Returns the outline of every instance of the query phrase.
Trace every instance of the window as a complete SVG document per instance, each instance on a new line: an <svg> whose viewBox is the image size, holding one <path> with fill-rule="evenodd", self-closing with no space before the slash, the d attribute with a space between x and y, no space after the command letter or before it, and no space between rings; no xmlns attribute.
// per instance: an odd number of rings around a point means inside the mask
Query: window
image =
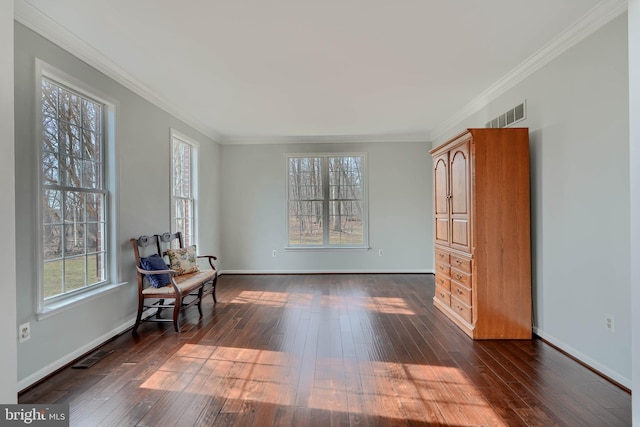
<svg viewBox="0 0 640 427"><path fill-rule="evenodd" d="M88 93L77 89L68 83L68 78L60 78L43 68L39 74L39 82L41 132L39 152L39 215L40 221L39 234L40 248L39 311L107 283L110 275L110 259L108 251L108 190L105 185L105 162L107 151L105 145L105 121L112 107Z"/></svg>
<svg viewBox="0 0 640 427"><path fill-rule="evenodd" d="M171 223L172 233L181 232L183 236L183 242L185 246L192 245L196 243L195 232L195 203L196 197L195 166L194 162L196 145L174 132L172 132L172 177Z"/></svg>
<svg viewBox="0 0 640 427"><path fill-rule="evenodd" d="M368 244L365 176L365 155L329 155L295 156L288 156L288 247L365 248Z"/></svg>

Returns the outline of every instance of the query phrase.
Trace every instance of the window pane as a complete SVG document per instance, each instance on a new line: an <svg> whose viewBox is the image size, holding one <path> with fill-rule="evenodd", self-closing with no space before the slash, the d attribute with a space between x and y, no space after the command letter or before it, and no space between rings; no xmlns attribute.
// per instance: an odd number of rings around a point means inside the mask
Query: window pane
<svg viewBox="0 0 640 427"><path fill-rule="evenodd" d="M44 298L48 298L63 293L62 278L62 271L63 263L62 259L57 261L45 262L43 270L43 290Z"/></svg>
<svg viewBox="0 0 640 427"><path fill-rule="evenodd" d="M59 140L61 145L60 149L63 154L80 157L82 153L81 144L81 128L62 121L58 123L59 130Z"/></svg>
<svg viewBox="0 0 640 427"><path fill-rule="evenodd" d="M64 261L64 275L65 291L67 292L81 288L86 285L86 280L85 257L66 258Z"/></svg>
<svg viewBox="0 0 640 427"><path fill-rule="evenodd" d="M64 89L60 88L59 90L60 94L60 103L59 114L60 120L64 121L76 126L80 126L80 98L75 94Z"/></svg>
<svg viewBox="0 0 640 427"><path fill-rule="evenodd" d="M100 146L98 138L98 134L87 129L82 129L83 154L83 158L87 160L100 161Z"/></svg>
<svg viewBox="0 0 640 427"><path fill-rule="evenodd" d="M61 223L62 219L61 196L61 192L56 190L49 190L45 189L43 192L42 214L43 224L47 224L54 223L56 224Z"/></svg>
<svg viewBox="0 0 640 427"><path fill-rule="evenodd" d="M89 100L83 99L82 102L82 125L84 128L93 132L99 132L101 128L100 124L101 114L102 110L100 105Z"/></svg>
<svg viewBox="0 0 640 427"><path fill-rule="evenodd" d="M64 192L64 219L65 223L73 223L84 222L84 205L85 193L79 192L70 191L68 192Z"/></svg>
<svg viewBox="0 0 640 427"><path fill-rule="evenodd" d="M106 197L100 193L88 193L85 195L86 199L86 218L87 222L100 222L104 221L103 214L104 198Z"/></svg>
<svg viewBox="0 0 640 427"><path fill-rule="evenodd" d="M323 199L322 190L321 158L289 158L289 200L319 200Z"/></svg>
<svg viewBox="0 0 640 427"><path fill-rule="evenodd" d="M89 223L85 225L86 229L86 235L87 253L98 252L104 251L104 244L103 240L104 232L104 223Z"/></svg>
<svg viewBox="0 0 640 427"><path fill-rule="evenodd" d="M329 240L329 244L363 244L363 230L361 210L359 202L345 201L339 202L330 202L330 214L329 219L330 223Z"/></svg>
<svg viewBox="0 0 640 427"><path fill-rule="evenodd" d="M174 148L173 157L174 173L173 177L174 187L173 185L174 196L183 197L191 197L191 145L175 140L174 141Z"/></svg>
<svg viewBox="0 0 640 427"><path fill-rule="evenodd" d="M85 230L83 224L66 224L64 227L64 244L65 256L70 256L84 254L85 252Z"/></svg>
<svg viewBox="0 0 640 427"><path fill-rule="evenodd" d="M58 144L59 136L58 121L54 118L43 116L43 131L42 150L52 152L58 152L59 148Z"/></svg>
<svg viewBox="0 0 640 427"><path fill-rule="evenodd" d="M44 116L57 117L58 93L58 87L43 79L42 84L42 112Z"/></svg>
<svg viewBox="0 0 640 427"><path fill-rule="evenodd" d="M82 164L82 187L86 188L90 188L97 189L101 188L101 179L100 174L101 168L101 164L91 161L81 161L77 161Z"/></svg>
<svg viewBox="0 0 640 427"><path fill-rule="evenodd" d="M84 193L76 192L64 192L64 244L65 256L76 255L85 253L85 235L84 212Z"/></svg>
<svg viewBox="0 0 640 427"><path fill-rule="evenodd" d="M43 229L43 255L45 260L56 259L62 257L62 225L45 225Z"/></svg>
<svg viewBox="0 0 640 427"><path fill-rule="evenodd" d="M59 168L57 156L54 153L43 151L41 155L42 161L42 183L51 185L52 184L57 184L59 179Z"/></svg>
<svg viewBox="0 0 640 427"><path fill-rule="evenodd" d="M180 217L182 218L174 218L174 229L173 227L174 232L181 232L183 235L184 238L185 222L184 218Z"/></svg>
<svg viewBox="0 0 640 427"><path fill-rule="evenodd" d="M189 199L174 199L174 232L182 232L185 245L193 244L193 225L192 221L193 217L193 200Z"/></svg>
<svg viewBox="0 0 640 427"><path fill-rule="evenodd" d="M295 201L289 203L289 244L320 245L323 243L323 237L322 210L323 202L317 201Z"/></svg>
<svg viewBox="0 0 640 427"><path fill-rule="evenodd" d="M87 285L95 284L101 282L105 280L104 257L104 253L100 253L96 254L87 256Z"/></svg>
<svg viewBox="0 0 640 427"><path fill-rule="evenodd" d="M329 159L330 199L360 199L362 196L361 184L362 174L362 157L334 157Z"/></svg>
<svg viewBox="0 0 640 427"><path fill-rule="evenodd" d="M81 187L81 180L82 162L79 158L64 156L60 156L59 161L59 168L61 184L66 186L75 187Z"/></svg>

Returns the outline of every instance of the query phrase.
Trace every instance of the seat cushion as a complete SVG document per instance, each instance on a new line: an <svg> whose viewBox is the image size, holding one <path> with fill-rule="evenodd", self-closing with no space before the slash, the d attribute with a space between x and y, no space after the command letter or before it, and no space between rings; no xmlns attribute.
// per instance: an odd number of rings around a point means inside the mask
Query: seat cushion
<svg viewBox="0 0 640 427"><path fill-rule="evenodd" d="M154 254L150 256L145 258L140 258L141 269L152 271L163 270L167 270L168 268L167 264L164 261L158 254ZM156 288L160 288L165 286L170 283L170 276L167 274L147 274L146 277L150 285Z"/></svg>
<svg viewBox="0 0 640 427"><path fill-rule="evenodd" d="M183 296L195 290L203 284L214 279L216 275L216 270L202 270L197 272L174 277L175 282L182 292ZM170 298L175 296L175 291L173 286L166 286L161 288L152 288L150 287L143 290L143 294L147 296L154 296Z"/></svg>

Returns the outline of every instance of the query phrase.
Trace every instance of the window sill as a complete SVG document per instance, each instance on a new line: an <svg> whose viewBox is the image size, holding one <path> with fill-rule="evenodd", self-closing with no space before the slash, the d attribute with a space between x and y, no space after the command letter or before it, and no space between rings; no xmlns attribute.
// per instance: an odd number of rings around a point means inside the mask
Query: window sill
<svg viewBox="0 0 640 427"><path fill-rule="evenodd" d="M96 289L76 295L55 303L45 305L36 312L36 319L39 321L55 315L73 308L84 303L94 300L100 297L114 292L121 287L127 284L129 282L122 282L102 286Z"/></svg>

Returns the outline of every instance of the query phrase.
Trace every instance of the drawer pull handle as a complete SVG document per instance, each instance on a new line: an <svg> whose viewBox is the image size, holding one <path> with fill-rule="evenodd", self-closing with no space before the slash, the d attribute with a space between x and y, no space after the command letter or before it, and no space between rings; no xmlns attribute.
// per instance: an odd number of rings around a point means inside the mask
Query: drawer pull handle
<svg viewBox="0 0 640 427"><path fill-rule="evenodd" d="M439 254L440 258L444 258L444 254L440 253L442 254Z"/></svg>
<svg viewBox="0 0 640 427"><path fill-rule="evenodd" d="M460 274L456 274L456 278L459 279L463 278L462 277Z"/></svg>
<svg viewBox="0 0 640 427"><path fill-rule="evenodd" d="M456 293L459 295L462 295L463 293L460 289L456 289Z"/></svg>
<svg viewBox="0 0 640 427"><path fill-rule="evenodd" d="M456 260L456 262L459 266L460 265L463 263L459 260Z"/></svg>

